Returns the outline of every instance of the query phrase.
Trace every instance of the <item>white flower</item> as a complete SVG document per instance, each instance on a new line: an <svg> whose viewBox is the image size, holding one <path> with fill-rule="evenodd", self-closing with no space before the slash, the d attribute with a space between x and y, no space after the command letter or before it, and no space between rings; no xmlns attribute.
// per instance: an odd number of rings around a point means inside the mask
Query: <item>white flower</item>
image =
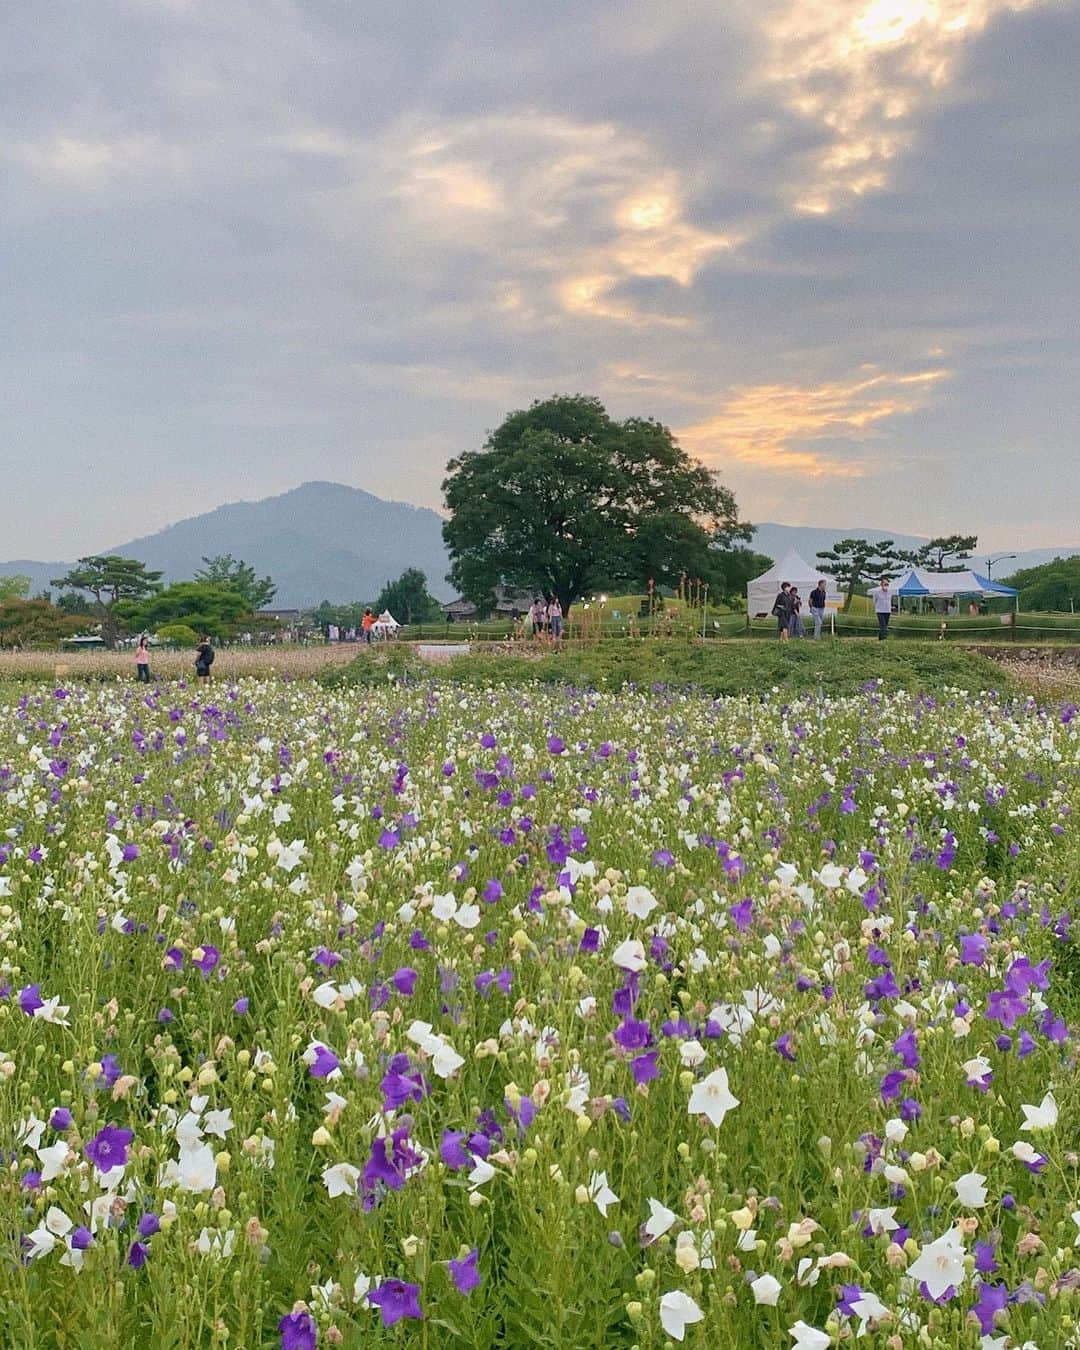
<svg viewBox="0 0 1080 1350"><path fill-rule="evenodd" d="M33 1016L45 1022L64 1027L69 1026L66 1016L69 1010L69 1005L60 1005L58 996L44 1000L42 1005L34 1009Z"/></svg>
<svg viewBox="0 0 1080 1350"><path fill-rule="evenodd" d="M704 1049L696 1039L689 1039L681 1043L679 1051L681 1063L686 1067L693 1068L703 1063L707 1057Z"/></svg>
<svg viewBox="0 0 1080 1350"><path fill-rule="evenodd" d="M457 908L456 900L452 893L447 893L443 895L438 895L433 898L431 910L433 917L443 923L453 918Z"/></svg>
<svg viewBox="0 0 1080 1350"><path fill-rule="evenodd" d="M959 1289L966 1277L964 1263L965 1252L958 1231L951 1228L939 1238L923 1247L918 1257L908 1269L908 1275L917 1282L925 1282L933 1300L939 1298L950 1286Z"/></svg>
<svg viewBox="0 0 1080 1350"><path fill-rule="evenodd" d="M798 874L798 869L794 864L781 862L774 872L774 875L782 886L789 886L793 884L797 878Z"/></svg>
<svg viewBox="0 0 1080 1350"><path fill-rule="evenodd" d="M1048 1091L1039 1106L1022 1104L1021 1108L1025 1115L1025 1123L1020 1127L1022 1131L1037 1131L1054 1129L1058 1119L1058 1107L1052 1093Z"/></svg>
<svg viewBox="0 0 1080 1350"><path fill-rule="evenodd" d="M363 1272L358 1272L353 1285L353 1298L355 1302L366 1305L368 1292L370 1291L372 1281L370 1277Z"/></svg>
<svg viewBox="0 0 1080 1350"><path fill-rule="evenodd" d="M471 1155L474 1165L467 1178L470 1184L470 1189L475 1190L492 1179L496 1173L495 1167L477 1155Z"/></svg>
<svg viewBox="0 0 1080 1350"><path fill-rule="evenodd" d="M867 1225L875 1237L897 1230L900 1226L895 1218L896 1206L876 1209L871 1208L867 1212Z"/></svg>
<svg viewBox="0 0 1080 1350"><path fill-rule="evenodd" d="M767 1273L750 1282L750 1287L754 1294L755 1303L768 1306L776 1306L778 1298L783 1286L773 1275Z"/></svg>
<svg viewBox="0 0 1080 1350"><path fill-rule="evenodd" d="M676 1221L677 1215L653 1197L648 1200L650 1211L650 1216L643 1226L646 1234L653 1239L657 1239L669 1230ZM1080 1236L1077 1241L1080 1245Z"/></svg>
<svg viewBox="0 0 1080 1350"><path fill-rule="evenodd" d="M176 1182L182 1190L196 1193L214 1190L217 1180L217 1166L214 1153L210 1146L202 1143L198 1143L190 1147L181 1147L178 1161L176 1165Z"/></svg>
<svg viewBox="0 0 1080 1350"><path fill-rule="evenodd" d="M1080 1231L1080 1209L1073 1212L1071 1216L1074 1222ZM1080 1232L1079 1232L1074 1242L1074 1246L1080 1246Z"/></svg>
<svg viewBox="0 0 1080 1350"><path fill-rule="evenodd" d="M633 916L644 921L658 905L656 898L646 886L636 885L628 888L626 896L626 910Z"/></svg>
<svg viewBox="0 0 1080 1350"><path fill-rule="evenodd" d="M757 1230L754 1228L748 1228L740 1233L736 1246L737 1250L749 1253L755 1251L757 1236Z"/></svg>
<svg viewBox="0 0 1080 1350"><path fill-rule="evenodd" d="M1041 1156L1028 1141L1017 1141L1012 1147L1011 1151L1016 1159L1025 1163L1035 1163Z"/></svg>
<svg viewBox="0 0 1080 1350"><path fill-rule="evenodd" d="M455 922L464 929L469 930L476 928L480 922L480 910L477 904L467 904L459 907L453 916Z"/></svg>
<svg viewBox="0 0 1080 1350"><path fill-rule="evenodd" d="M693 1298L681 1291L671 1291L662 1296L659 1303L660 1320L665 1333L677 1341L683 1342L686 1326L703 1320L704 1314Z"/></svg>
<svg viewBox="0 0 1080 1350"><path fill-rule="evenodd" d="M646 961L644 945L638 938L627 938L613 951L611 959L613 963L622 969L632 972L639 972L645 967Z"/></svg>
<svg viewBox="0 0 1080 1350"><path fill-rule="evenodd" d="M739 1100L732 1095L729 1089L727 1071L722 1067L713 1071L705 1078L696 1084L692 1091L687 1112L692 1115L706 1115L713 1127L719 1127L728 1111L739 1105Z"/></svg>
<svg viewBox="0 0 1080 1350"><path fill-rule="evenodd" d="M63 1173L66 1161L71 1151L67 1143L62 1140L52 1145L34 1150L41 1163L41 1179L43 1184L50 1182Z"/></svg>
<svg viewBox="0 0 1080 1350"><path fill-rule="evenodd" d="M449 1042L439 1038L437 1045L431 1054L432 1069L439 1078L448 1079L465 1063L464 1059Z"/></svg>
<svg viewBox="0 0 1080 1350"><path fill-rule="evenodd" d="M954 1185L957 1196L961 1204L970 1208L980 1208L986 1206L987 1188L983 1184L986 1180L985 1175L975 1172L970 1172L958 1178Z"/></svg>
<svg viewBox="0 0 1080 1350"><path fill-rule="evenodd" d="M851 894L856 895L861 893L862 888L866 883L868 879L868 875L860 866L856 866L848 874L845 881L845 887Z"/></svg>
<svg viewBox="0 0 1080 1350"><path fill-rule="evenodd" d="M338 997L338 990L333 981L325 981L316 987L312 992L312 999L320 1008L329 1009L334 1007Z"/></svg>
<svg viewBox="0 0 1080 1350"><path fill-rule="evenodd" d="M962 1067L968 1079L978 1083L982 1086L986 1086L986 1082L992 1071L992 1067L989 1061L983 1056L977 1056L964 1063Z"/></svg>
<svg viewBox="0 0 1080 1350"><path fill-rule="evenodd" d="M609 1205L620 1203L618 1197L608 1185L606 1171L592 1173L589 1185L589 1195L602 1215L606 1217Z"/></svg>
<svg viewBox="0 0 1080 1350"><path fill-rule="evenodd" d="M800 1319L788 1330L794 1341L794 1350L826 1350L831 1342L831 1338L828 1334L808 1325Z"/></svg>
<svg viewBox="0 0 1080 1350"><path fill-rule="evenodd" d="M361 1175L360 1169L347 1163L338 1163L323 1170L322 1178L331 1199L346 1194L355 1195L358 1181Z"/></svg>
<svg viewBox="0 0 1080 1350"><path fill-rule="evenodd" d="M224 1139L226 1134L234 1127L231 1115L231 1108L216 1110L207 1111L204 1120L204 1126L206 1133Z"/></svg>
<svg viewBox="0 0 1080 1350"><path fill-rule="evenodd" d="M825 889L834 889L840 886L843 879L843 869L835 864L829 863L813 874Z"/></svg>
<svg viewBox="0 0 1080 1350"><path fill-rule="evenodd" d="M52 1205L47 1212L43 1223L29 1234L29 1240L32 1244L29 1251L30 1259L37 1259L51 1252L56 1244L57 1238L63 1238L73 1227L72 1222L62 1210Z"/></svg>
<svg viewBox="0 0 1080 1350"><path fill-rule="evenodd" d="M870 1291L863 1291L860 1298L851 1304L853 1314L861 1321L857 1334L861 1338L866 1332L869 1321L879 1322L888 1315L888 1309L880 1299Z"/></svg>

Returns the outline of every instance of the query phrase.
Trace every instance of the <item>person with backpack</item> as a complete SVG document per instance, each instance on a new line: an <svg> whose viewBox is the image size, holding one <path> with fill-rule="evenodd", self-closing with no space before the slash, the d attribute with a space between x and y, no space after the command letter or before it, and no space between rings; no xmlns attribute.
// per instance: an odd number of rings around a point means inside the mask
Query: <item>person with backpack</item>
<svg viewBox="0 0 1080 1350"><path fill-rule="evenodd" d="M790 583L784 581L774 601L771 613L777 619L779 640L785 641L789 639L789 626L791 618L791 606L789 598Z"/></svg>
<svg viewBox="0 0 1080 1350"><path fill-rule="evenodd" d="M211 670L215 657L215 652L209 635L204 634L199 643L196 650L195 670L197 678L203 682L209 682L211 675Z"/></svg>

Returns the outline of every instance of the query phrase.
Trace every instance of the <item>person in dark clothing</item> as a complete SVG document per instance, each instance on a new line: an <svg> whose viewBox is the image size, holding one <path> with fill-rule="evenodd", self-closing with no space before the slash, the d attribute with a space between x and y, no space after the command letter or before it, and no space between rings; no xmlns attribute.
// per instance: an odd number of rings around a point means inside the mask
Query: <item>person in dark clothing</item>
<svg viewBox="0 0 1080 1350"><path fill-rule="evenodd" d="M809 607L814 623L814 631L813 636L815 640L820 639L827 600L826 582L824 578L820 578L815 588L809 594Z"/></svg>
<svg viewBox="0 0 1080 1350"><path fill-rule="evenodd" d="M777 618L778 626L778 633L780 640L788 640L792 609L789 597L790 583L784 581L773 603L772 614Z"/></svg>
<svg viewBox="0 0 1080 1350"><path fill-rule="evenodd" d="M211 668L215 658L215 652L209 635L204 634L199 643L196 650L195 672L198 679L203 682L209 682L211 675Z"/></svg>

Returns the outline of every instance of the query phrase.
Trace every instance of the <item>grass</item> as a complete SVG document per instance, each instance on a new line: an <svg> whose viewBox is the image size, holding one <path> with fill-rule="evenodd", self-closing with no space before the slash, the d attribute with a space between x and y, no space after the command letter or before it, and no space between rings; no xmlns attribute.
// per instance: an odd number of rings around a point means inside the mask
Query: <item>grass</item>
<svg viewBox="0 0 1080 1350"><path fill-rule="evenodd" d="M698 690L712 696L765 693L775 688L783 691L820 690L836 693L855 693L874 680L889 688L931 693L946 688L1008 690L1010 682L1002 670L986 657L966 649L934 643L729 643L709 645L651 641L536 650L470 654L438 666L440 677L471 686L516 684L531 681L608 690L661 685ZM325 672L321 677L330 687L379 685L391 678L409 680L431 671L409 648L397 647L385 652L363 653L351 664Z"/></svg>

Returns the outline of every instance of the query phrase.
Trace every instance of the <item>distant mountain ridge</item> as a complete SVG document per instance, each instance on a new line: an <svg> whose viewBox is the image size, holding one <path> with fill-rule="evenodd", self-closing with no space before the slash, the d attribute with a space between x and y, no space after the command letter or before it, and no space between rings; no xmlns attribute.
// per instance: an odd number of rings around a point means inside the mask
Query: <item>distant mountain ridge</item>
<svg viewBox="0 0 1080 1350"><path fill-rule="evenodd" d="M259 500L228 503L202 515L176 522L153 534L99 550L136 558L164 575L165 582L191 578L201 565L201 557L228 553L252 565L260 576L271 575L278 587L276 606L294 608L314 606L324 599L337 603L374 599L386 581L395 579L409 566L425 571L431 593L441 600L453 595L445 578L449 562L442 539L442 518L433 510L381 499L358 488L315 480L278 495ZM916 549L927 538L862 527L813 528L766 522L758 525L751 547L777 561L792 547L812 566L819 551L850 535L876 542L889 537L901 548ZM21 573L30 577L32 595L51 588L53 579L64 574L72 563L17 560L0 564L0 575ZM1027 550L995 565L992 574L1000 579L1021 568L1080 553L1080 547ZM986 555L977 551L972 560L976 571L985 570Z"/></svg>
<svg viewBox="0 0 1080 1350"><path fill-rule="evenodd" d="M204 514L176 522L151 535L102 548L100 552L132 557L161 572L166 582L191 578L202 565L202 557L229 553L254 567L258 575L270 575L278 587L274 606L296 608L315 605L324 599L336 602L373 600L385 584L413 565L425 572L432 595L441 599L452 595L445 578L449 562L441 537L442 518L432 510L384 500L362 490L340 484L315 481L261 501L228 503ZM0 574L20 572L30 577L32 594L48 588L71 564L22 561L0 564Z"/></svg>

